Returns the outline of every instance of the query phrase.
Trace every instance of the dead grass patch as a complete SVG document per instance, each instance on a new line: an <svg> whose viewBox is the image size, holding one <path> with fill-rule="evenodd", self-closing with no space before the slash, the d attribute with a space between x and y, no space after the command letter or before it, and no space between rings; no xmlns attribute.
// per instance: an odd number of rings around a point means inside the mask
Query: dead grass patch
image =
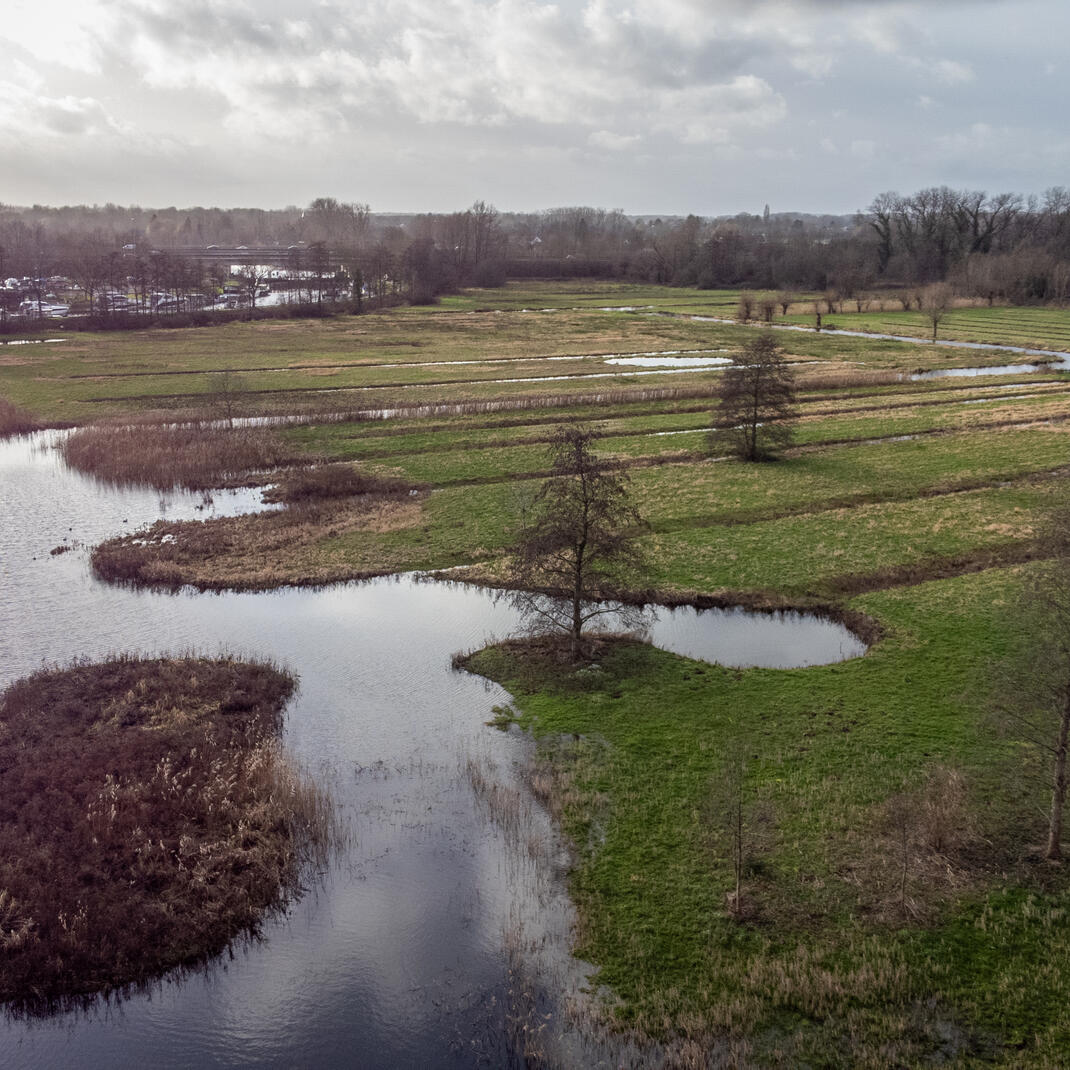
<svg viewBox="0 0 1070 1070"><path fill-rule="evenodd" d="M287 585L314 586L386 574L396 570L383 561L361 568L323 551L322 542L354 533L380 534L417 526L422 516L423 499L407 495L403 498L366 496L293 507L280 512L220 518L207 521L158 522L144 532L109 540L93 549L92 568L97 577L111 582L173 590L188 584L203 590L264 590Z"/></svg>
<svg viewBox="0 0 1070 1070"><path fill-rule="evenodd" d="M1000 852L982 838L978 824L976 802L970 799L967 781L959 770L937 763L926 770L917 782L890 796L871 811L865 837L859 837L855 857L839 876L859 889L861 910L875 919L893 924L932 921L952 897L988 880L999 868Z"/></svg>
<svg viewBox="0 0 1070 1070"><path fill-rule="evenodd" d="M284 474L270 491L265 494L265 500L290 504L320 502L363 495L388 496L405 496L417 490L415 485L405 480L370 474L350 464L328 464L294 470Z"/></svg>
<svg viewBox="0 0 1070 1070"><path fill-rule="evenodd" d="M909 382L909 378L901 372L844 368L832 371L826 369L811 371L802 371L794 369L797 386L801 390L840 390L871 387L902 385Z"/></svg>

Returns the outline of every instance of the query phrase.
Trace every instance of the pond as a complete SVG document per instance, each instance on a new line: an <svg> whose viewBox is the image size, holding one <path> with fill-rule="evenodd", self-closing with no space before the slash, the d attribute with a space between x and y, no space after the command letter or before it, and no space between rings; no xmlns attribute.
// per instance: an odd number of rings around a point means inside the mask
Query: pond
<svg viewBox="0 0 1070 1070"><path fill-rule="evenodd" d="M559 996L584 981L585 967L567 955L572 914L561 877L563 856L545 814L528 801L523 850L474 787L490 779L519 794L530 743L520 735L495 731L484 724L510 696L480 678L450 670L450 655L511 633L517 622L513 608L479 588L406 576L365 583L264 593L162 594L103 585L88 570L88 546L158 518L193 518L259 508L256 490L204 496L113 489L70 471L52 446L61 432L0 441L0 686L48 664L118 652L230 652L274 659L300 676L300 692L287 711L284 743L301 762L331 784L351 837L317 888L265 927L263 940L204 970L113 1006L39 1021L0 1023L0 1065L21 1067L342 1066L383 1067L522 1066L515 1026L523 1013L548 1013L560 1044L579 1042L558 1024ZM671 649L736 664L808 664L861 654L862 643L840 626L814 618L687 610L662 613L652 639ZM516 985L519 946L539 982ZM604 1065L588 1052L578 1063Z"/></svg>

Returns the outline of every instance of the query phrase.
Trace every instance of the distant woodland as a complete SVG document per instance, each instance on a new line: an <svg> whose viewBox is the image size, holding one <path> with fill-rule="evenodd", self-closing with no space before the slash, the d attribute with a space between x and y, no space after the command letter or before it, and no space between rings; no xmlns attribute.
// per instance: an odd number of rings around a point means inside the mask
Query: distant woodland
<svg viewBox="0 0 1070 1070"><path fill-rule="evenodd" d="M843 217L771 212L717 218L632 216L590 207L559 208L527 214L501 212L481 201L462 211L445 214L392 215L373 213L367 205L320 197L303 209L140 208L136 206L0 207L0 284L13 278L32 288L62 275L89 296L112 286L129 291L133 278L166 290L222 287L227 271L205 259L213 250L221 263L231 249L249 264L258 251L272 250L296 271L344 272L353 295L422 302L461 286L494 286L510 278L599 277L673 285L834 292L843 300L868 292L947 282L960 296L1020 304L1070 301L1070 191L1058 186L1035 198L938 187L904 196L883 192L865 211Z"/></svg>

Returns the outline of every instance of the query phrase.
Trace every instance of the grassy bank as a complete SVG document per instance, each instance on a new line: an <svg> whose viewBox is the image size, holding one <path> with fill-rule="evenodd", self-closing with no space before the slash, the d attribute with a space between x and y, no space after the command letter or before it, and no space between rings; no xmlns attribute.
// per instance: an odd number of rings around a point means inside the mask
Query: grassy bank
<svg viewBox="0 0 1070 1070"><path fill-rule="evenodd" d="M301 891L308 867L321 861L328 846L331 823L328 800L291 765L276 743L281 711L296 682L273 665L188 657L152 660L124 658L43 671L13 684L0 697L0 1000L16 1012L39 1013L89 997L151 983L170 969L195 966L225 949L236 937L255 934L264 917Z"/></svg>
<svg viewBox="0 0 1070 1070"><path fill-rule="evenodd" d="M548 797L575 846L578 861L570 884L581 915L577 954L601 965L598 977L621 1001L606 1008L622 1025L657 1037L687 1037L709 1051L724 1034L747 1041L757 1065L872 1067L918 1065L938 1052L952 1065L1058 1066L1070 1043L1066 1006L1070 983L1065 971L1045 971L1043 985L1024 980L1045 961L1062 961L1070 946L1062 918L1070 904L1066 876L1030 861L1027 844L1043 835L1044 786L1020 776L1021 752L988 723L978 687L985 664L1008 649L1004 608L1017 592L1017 574L999 570L863 599L851 605L881 619L889 634L863 658L819 669L734 671L681 659L641 645L612 645L576 672L512 646L491 647L468 660L468 667L505 685L514 696L520 722L537 735ZM735 803L742 804L744 912L739 917L732 905ZM915 820L905 849L888 819L890 799L911 798Z"/></svg>

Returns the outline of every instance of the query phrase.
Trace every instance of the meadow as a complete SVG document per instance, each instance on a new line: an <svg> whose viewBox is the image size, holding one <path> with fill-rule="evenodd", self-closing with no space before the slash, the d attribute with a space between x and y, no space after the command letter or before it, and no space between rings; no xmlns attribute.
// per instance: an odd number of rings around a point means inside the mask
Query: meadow
<svg viewBox="0 0 1070 1070"><path fill-rule="evenodd" d="M1069 883L1062 868L1038 862L1047 789L1033 750L994 723L991 669L1020 652L1022 582L1047 551L1039 532L1070 471L1070 375L1054 370L952 379L911 380L922 369L1018 363L997 352L794 332L777 334L800 377L796 443L778 463L747 465L730 458L719 438L713 404L720 371L608 365L605 355L683 352L723 358L757 328L684 317L732 317L739 293L610 284L527 284L448 297L440 305L323 321L235 324L211 329L83 336L0 352L0 395L42 423L150 420L182 414L302 415L303 423L264 430L263 462L223 464L227 479L278 484L288 508L265 516L157 525L147 537L112 539L93 554L98 575L141 585L260 588L408 570L454 568L452 575L498 584L519 509L547 472L546 441L562 421L584 421L603 432L597 450L623 471L650 529L642 538L651 586L669 599L709 598L763 605L815 606L868 621L875 641L864 658L799 670L727 670L635 643L609 644L575 672L506 644L472 655L467 667L504 683L515 699L508 714L540 741L532 780L574 846L570 887L580 915L576 952L599 967L598 1014L617 1028L676 1043L681 1065L704 1065L725 1048L759 1066L1063 1066L1070 1058ZM941 337L1065 350L1070 314L1058 309L957 308L940 325ZM837 327L924 336L932 329L917 312L867 312L826 315ZM744 816L746 910L733 903L733 807ZM169 466L164 481L199 487L221 466ZM807 322L801 306L777 322Z"/></svg>

